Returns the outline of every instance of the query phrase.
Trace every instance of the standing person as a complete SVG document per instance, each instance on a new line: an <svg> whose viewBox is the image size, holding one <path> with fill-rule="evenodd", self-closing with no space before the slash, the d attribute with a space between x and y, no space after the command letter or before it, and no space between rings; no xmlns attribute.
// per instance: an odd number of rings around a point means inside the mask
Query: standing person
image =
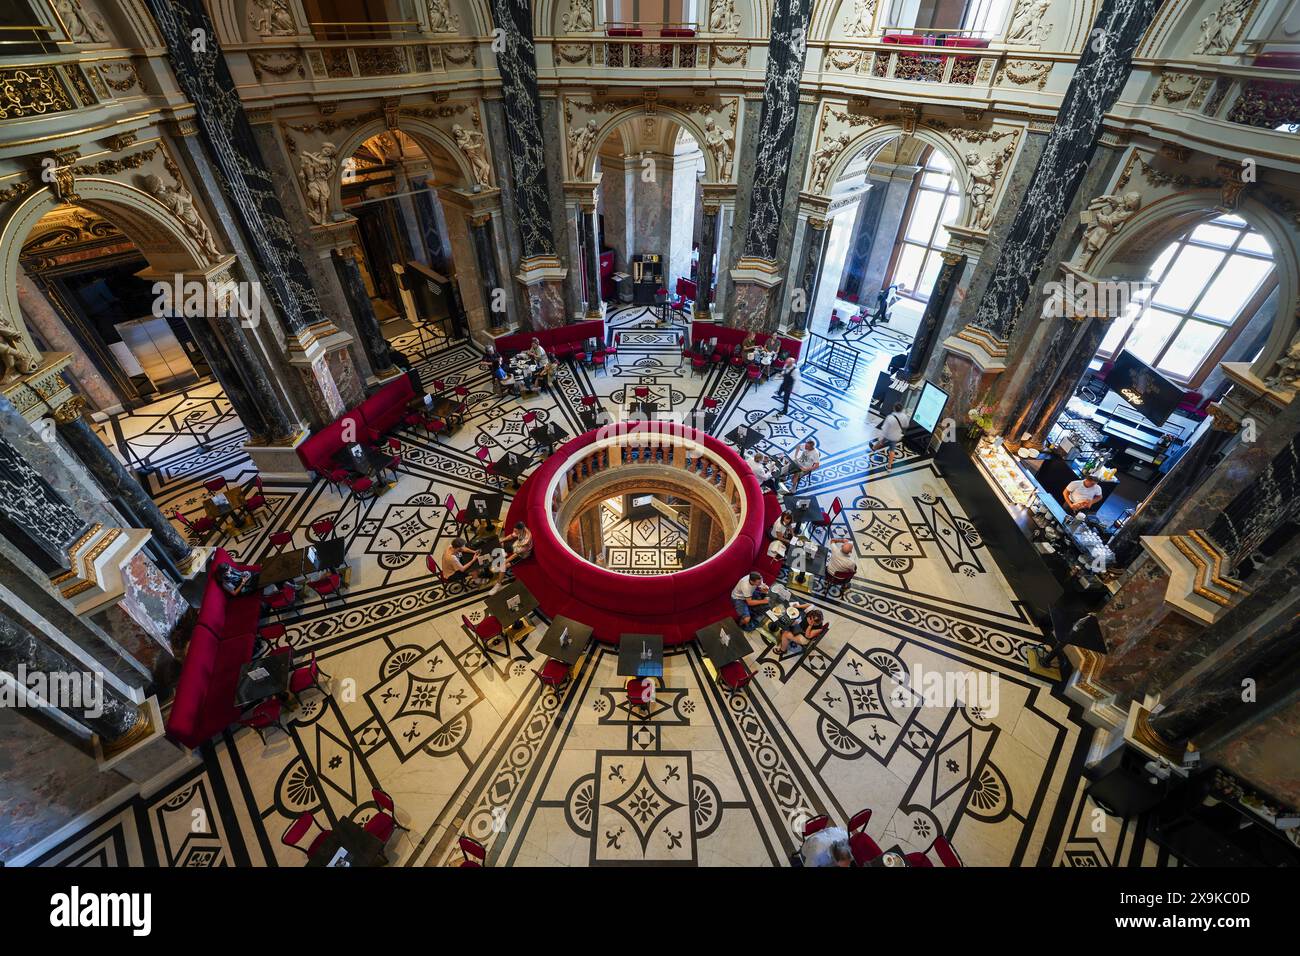
<svg viewBox="0 0 1300 956"><path fill-rule="evenodd" d="M904 412L902 403L896 403L891 411L885 418L881 425L881 436L873 444L873 449L878 449L883 446L887 448L887 471L891 471L897 448L903 437L905 430L911 423L911 418Z"/></svg>
<svg viewBox="0 0 1300 956"><path fill-rule="evenodd" d="M788 357L781 370L781 381L779 385L777 394L782 400L782 409L777 416L785 416L788 412L789 401L797 379L796 363L794 357Z"/></svg>

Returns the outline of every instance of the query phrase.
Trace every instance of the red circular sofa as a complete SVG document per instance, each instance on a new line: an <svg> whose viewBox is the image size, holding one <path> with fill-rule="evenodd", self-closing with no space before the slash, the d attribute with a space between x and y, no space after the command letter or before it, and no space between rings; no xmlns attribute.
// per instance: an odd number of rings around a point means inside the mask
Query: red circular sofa
<svg viewBox="0 0 1300 956"><path fill-rule="evenodd" d="M557 449L524 483L506 515L507 528L522 519L534 536L534 556L516 565L514 575L530 589L547 616L564 615L592 627L597 640L616 644L623 633L662 634L667 645L693 641L697 630L724 617L734 616L729 594L740 578L762 563L764 537L776 496L764 497L755 474L733 449L712 437L683 425L651 421L643 431L689 438L705 446L711 454L728 465L739 480L746 510L735 534L720 551L698 565L678 572L649 576L621 574L591 564L574 553L556 532L547 498L553 477L567 465L574 453L608 436L600 428L579 436ZM771 568L760 568L770 580ZM637 431L628 425L629 436Z"/></svg>

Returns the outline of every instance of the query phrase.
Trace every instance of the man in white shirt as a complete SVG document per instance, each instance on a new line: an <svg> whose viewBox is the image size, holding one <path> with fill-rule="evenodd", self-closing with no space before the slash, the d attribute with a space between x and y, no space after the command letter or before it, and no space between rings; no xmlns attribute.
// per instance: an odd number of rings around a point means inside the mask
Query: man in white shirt
<svg viewBox="0 0 1300 956"><path fill-rule="evenodd" d="M880 426L881 437L877 439L873 446L876 450L883 446L887 448L887 471L891 471L897 448L903 437L905 430L911 423L910 415L905 414L902 403L896 403L891 411L885 418Z"/></svg>
<svg viewBox="0 0 1300 956"><path fill-rule="evenodd" d="M768 605L768 599L766 589L763 585L762 575L757 572L752 572L746 577L741 578L733 589L730 596L733 602L733 606L741 627L746 628L750 626L753 608Z"/></svg>
<svg viewBox="0 0 1300 956"><path fill-rule="evenodd" d="M1065 505L1071 512L1078 513L1091 509L1103 497L1103 490L1093 477L1087 476L1080 480L1076 480L1068 484L1063 491L1063 501Z"/></svg>
<svg viewBox="0 0 1300 956"><path fill-rule="evenodd" d="M852 542L848 539L838 538L832 539L831 543L839 546L830 550L827 560L826 569L828 575L843 575L851 572L856 573L857 565Z"/></svg>
<svg viewBox="0 0 1300 956"><path fill-rule="evenodd" d="M793 465L791 484L791 494L796 491L802 478L810 474L820 466L820 457L814 441L810 439L798 448L792 456Z"/></svg>

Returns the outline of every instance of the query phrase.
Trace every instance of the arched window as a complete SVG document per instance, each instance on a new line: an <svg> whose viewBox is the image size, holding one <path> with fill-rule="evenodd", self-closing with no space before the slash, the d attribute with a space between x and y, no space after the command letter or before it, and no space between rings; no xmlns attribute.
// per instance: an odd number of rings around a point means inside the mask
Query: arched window
<svg viewBox="0 0 1300 956"><path fill-rule="evenodd" d="M945 227L955 222L960 206L959 190L949 162L941 151L931 148L922 170L909 198L909 207L889 282L902 283L906 289L905 295L923 302L927 301L942 264L941 254L947 247L950 235Z"/></svg>
<svg viewBox="0 0 1300 956"><path fill-rule="evenodd" d="M1157 285L1153 293L1140 294L1124 315L1117 317L1100 346L1098 356L1108 360L1125 349L1169 378L1195 388L1252 317L1276 282L1272 252L1266 240L1238 216L1223 215L1188 230L1162 252L1151 267L1146 278Z"/></svg>

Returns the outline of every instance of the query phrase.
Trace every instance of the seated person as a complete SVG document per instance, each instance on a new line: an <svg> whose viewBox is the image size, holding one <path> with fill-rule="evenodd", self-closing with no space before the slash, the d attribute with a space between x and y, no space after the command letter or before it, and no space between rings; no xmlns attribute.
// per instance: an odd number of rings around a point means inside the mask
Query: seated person
<svg viewBox="0 0 1300 956"><path fill-rule="evenodd" d="M853 861L847 832L842 827L827 827L812 834L803 842L800 852L804 867L850 867Z"/></svg>
<svg viewBox="0 0 1300 956"><path fill-rule="evenodd" d="M257 590L257 571L238 569L229 564L222 563L217 565L216 572L217 580L222 589L231 596L238 596L252 593Z"/></svg>
<svg viewBox="0 0 1300 956"><path fill-rule="evenodd" d="M853 545L849 539L841 538L832 539L831 543L840 545L830 550L826 565L826 572L828 576L843 576L857 571L857 563Z"/></svg>
<svg viewBox="0 0 1300 956"><path fill-rule="evenodd" d="M511 553L507 560L507 564L513 564L530 556L533 549L533 537L523 521L517 521L512 532L508 535L501 539L503 544L512 543Z"/></svg>
<svg viewBox="0 0 1300 956"><path fill-rule="evenodd" d="M761 487L771 482L773 478L772 472L769 466L768 459L760 453L755 452L750 456L746 456L746 461L758 479Z"/></svg>
<svg viewBox="0 0 1300 956"><path fill-rule="evenodd" d="M465 539L457 537L453 540L443 552L441 560L442 578L447 581L462 576L475 569L478 563L479 555L477 551L468 547Z"/></svg>
<svg viewBox="0 0 1300 956"><path fill-rule="evenodd" d="M800 620L792 624L781 632L777 649L778 656L783 656L793 642L795 646L795 653L801 653L804 647L824 634L829 627L824 618L823 612L815 608L809 603L793 603L787 606L799 609L803 613Z"/></svg>
<svg viewBox="0 0 1300 956"><path fill-rule="evenodd" d="M808 439L803 445L799 446L791 457L793 468L789 470L792 477L791 486L792 494L796 491L801 480L820 467L820 457L814 439Z"/></svg>
<svg viewBox="0 0 1300 956"><path fill-rule="evenodd" d="M522 397L522 390L516 378L507 371L502 360L497 357L492 373L495 381L501 390L509 389L516 397Z"/></svg>
<svg viewBox="0 0 1300 956"><path fill-rule="evenodd" d="M731 592L733 607L742 628L750 628L753 608L766 606L769 602L766 587L763 583L762 575L757 572L752 572L746 577L741 578Z"/></svg>
<svg viewBox="0 0 1300 956"><path fill-rule="evenodd" d="M484 348L480 366L485 370L491 370L502 358L496 348L495 343L490 341Z"/></svg>
<svg viewBox="0 0 1300 956"><path fill-rule="evenodd" d="M1078 514L1092 508L1102 499L1103 491L1101 487L1093 477L1087 476L1081 479L1071 482L1063 489L1062 499L1066 508L1073 513Z"/></svg>
<svg viewBox="0 0 1300 956"><path fill-rule="evenodd" d="M772 526L770 532L772 538L788 543L792 540L796 530L792 513L788 510L782 512Z"/></svg>
<svg viewBox="0 0 1300 956"><path fill-rule="evenodd" d="M770 379L774 365L774 361L777 356L777 342L775 336L770 336L765 344L760 350L757 357L762 369L764 380Z"/></svg>
<svg viewBox="0 0 1300 956"><path fill-rule="evenodd" d="M534 337L527 351L527 355L532 362L540 367L546 365L548 360L546 353L538 338Z"/></svg>

